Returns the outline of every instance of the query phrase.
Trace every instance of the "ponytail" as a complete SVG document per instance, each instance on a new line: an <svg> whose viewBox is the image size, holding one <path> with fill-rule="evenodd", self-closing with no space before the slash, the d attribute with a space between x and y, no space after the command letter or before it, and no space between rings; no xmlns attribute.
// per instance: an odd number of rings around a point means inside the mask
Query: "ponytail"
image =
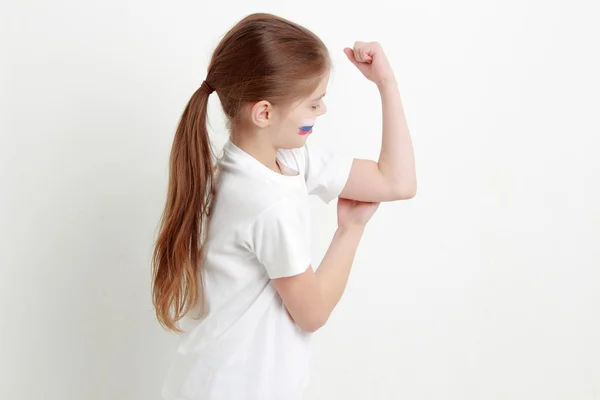
<svg viewBox="0 0 600 400"><path fill-rule="evenodd" d="M201 252L204 229L209 208L214 192L213 154L207 129L207 109L209 94L214 90L204 81L202 85L193 95L184 110L175 134L170 156L168 189L166 203L160 222L160 228L153 252L152 265L152 299L158 321L164 328L177 332L182 332L177 323L199 301L204 311L204 299L203 280L201 272Z"/></svg>
<svg viewBox="0 0 600 400"><path fill-rule="evenodd" d="M153 268L152 297L158 320L166 329L181 332L177 324L197 304L200 316L206 313L202 258L206 223L215 188L212 151L207 130L207 105L210 93L216 88L221 107L229 123L235 125L242 122L244 108L258 101L265 100L282 107L314 92L331 66L329 53L323 42L311 31L286 19L265 13L255 13L244 18L228 31L213 52L207 71L207 79L192 96L181 117L172 146L167 199L152 259Z"/></svg>

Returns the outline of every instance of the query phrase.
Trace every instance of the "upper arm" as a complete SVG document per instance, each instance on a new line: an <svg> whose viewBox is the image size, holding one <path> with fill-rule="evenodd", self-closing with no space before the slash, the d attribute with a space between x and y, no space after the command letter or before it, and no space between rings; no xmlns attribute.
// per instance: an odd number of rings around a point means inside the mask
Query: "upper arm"
<svg viewBox="0 0 600 400"><path fill-rule="evenodd" d="M322 310L322 301L319 283L311 265L310 264L303 273L292 276L272 279L272 282L279 294L290 316L299 327L306 331L311 332L315 331L324 325L326 318Z"/></svg>
<svg viewBox="0 0 600 400"><path fill-rule="evenodd" d="M369 202L380 202L400 200L410 198L415 195L409 191L405 191L390 182L383 174L380 170L377 162L371 160L359 159L354 159L347 182L341 192L340 197L353 200Z"/></svg>
<svg viewBox="0 0 600 400"><path fill-rule="evenodd" d="M371 202L381 202L407 199L414 196L414 189L406 185L402 186L391 182L381 171L377 162L371 160L354 158L342 152L325 147L317 146L307 143L303 148L280 152L288 164L302 172L305 176L308 192L318 196L327 203L336 198L341 197L353 200Z"/></svg>
<svg viewBox="0 0 600 400"><path fill-rule="evenodd" d="M289 313L298 326L307 331L313 331L322 326L323 314L320 286L311 266L310 231L306 208L298 206L295 202L288 199L283 199L260 214L250 227L246 241L249 250L253 253L264 268L269 278L274 285L283 301Z"/></svg>

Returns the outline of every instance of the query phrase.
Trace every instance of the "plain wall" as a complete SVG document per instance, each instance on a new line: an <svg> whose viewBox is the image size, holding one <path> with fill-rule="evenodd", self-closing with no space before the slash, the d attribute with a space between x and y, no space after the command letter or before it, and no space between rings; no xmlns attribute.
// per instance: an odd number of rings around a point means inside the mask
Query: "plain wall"
<svg viewBox="0 0 600 400"><path fill-rule="evenodd" d="M310 140L364 158L377 158L381 139L380 99L376 89L345 58L342 49L358 41L380 40L395 70L415 147L419 191L414 200L383 204L366 230L344 296L327 325L317 333L308 400L350 399L471 400L511 399L582 400L600 398L600 166L598 4L590 1L371 1L367 2L283 1L14 1L0 5L0 230L0 400L156 400L176 344L176 336L162 331L154 317L150 294L150 256L166 192L169 153L177 121L188 99L204 79L210 54L224 33L245 14L265 10L295 20L317 33L330 48L335 67L326 100L330 112L321 118ZM335 202L327 206L312 198L315 265L323 257L336 226ZM211 132L217 145L227 138L216 95L210 101Z"/></svg>

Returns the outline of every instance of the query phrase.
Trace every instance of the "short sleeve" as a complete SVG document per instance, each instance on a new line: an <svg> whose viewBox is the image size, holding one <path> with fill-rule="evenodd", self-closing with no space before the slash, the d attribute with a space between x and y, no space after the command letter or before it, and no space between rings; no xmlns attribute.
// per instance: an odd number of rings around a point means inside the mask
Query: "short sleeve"
<svg viewBox="0 0 600 400"><path fill-rule="evenodd" d="M312 195L317 195L323 202L328 203L339 196L348 180L354 159L354 158L339 151L335 151L330 148L307 143L304 147L283 153L284 160L304 174L306 182L308 193Z"/></svg>
<svg viewBox="0 0 600 400"><path fill-rule="evenodd" d="M322 199L326 204L339 196L348 180L353 161L353 158L340 152L336 152L329 148L316 146L311 144L306 144L306 180L309 193L316 195Z"/></svg>
<svg viewBox="0 0 600 400"><path fill-rule="evenodd" d="M303 214L303 208L287 198L271 206L259 216L251 226L249 242L251 250L259 261L265 268L270 279L297 275L304 272L311 265L309 226L308 216Z"/></svg>

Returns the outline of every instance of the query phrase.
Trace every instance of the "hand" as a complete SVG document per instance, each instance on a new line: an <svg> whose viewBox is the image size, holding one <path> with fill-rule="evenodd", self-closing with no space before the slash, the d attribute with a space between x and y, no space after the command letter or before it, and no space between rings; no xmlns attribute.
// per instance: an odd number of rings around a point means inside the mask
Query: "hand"
<svg viewBox="0 0 600 400"><path fill-rule="evenodd" d="M345 199L343 198L338 198L337 208L338 220L338 226L344 228L356 227L363 228L374 214L380 203L363 202Z"/></svg>
<svg viewBox="0 0 600 400"><path fill-rule="evenodd" d="M379 86L388 81L395 81L394 73L385 55L381 46L378 42L364 42L356 41L353 49L345 47L344 52L348 58L360 71L365 77Z"/></svg>

